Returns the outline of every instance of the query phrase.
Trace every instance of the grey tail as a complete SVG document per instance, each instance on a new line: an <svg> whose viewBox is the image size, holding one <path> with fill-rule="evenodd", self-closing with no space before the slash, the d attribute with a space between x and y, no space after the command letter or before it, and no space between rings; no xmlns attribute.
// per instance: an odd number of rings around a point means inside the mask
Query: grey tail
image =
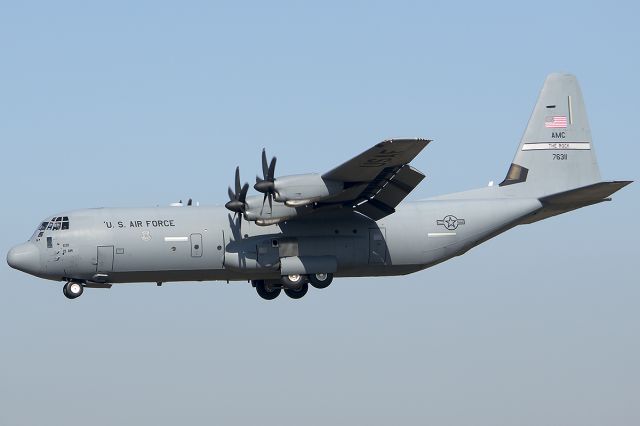
<svg viewBox="0 0 640 426"><path fill-rule="evenodd" d="M529 220L531 222L589 205L609 200L608 196L632 182L625 181L602 182L596 158L582 94L576 78L572 75L555 73L549 75L546 79L513 161L504 180L499 186L516 195L537 197L542 202L544 209Z"/></svg>
<svg viewBox="0 0 640 426"><path fill-rule="evenodd" d="M582 94L576 78L572 75L555 73L549 75L546 79L513 161L505 179L499 186L517 185L513 190L540 197L594 184L601 180Z"/></svg>

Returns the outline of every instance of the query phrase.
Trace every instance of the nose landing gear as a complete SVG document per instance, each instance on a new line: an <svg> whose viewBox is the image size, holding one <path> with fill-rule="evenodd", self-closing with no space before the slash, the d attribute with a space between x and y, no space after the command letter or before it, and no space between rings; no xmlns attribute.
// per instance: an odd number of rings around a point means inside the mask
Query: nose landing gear
<svg viewBox="0 0 640 426"><path fill-rule="evenodd" d="M84 287L82 283L74 281L68 281L63 287L63 294L69 299L74 299L82 295Z"/></svg>

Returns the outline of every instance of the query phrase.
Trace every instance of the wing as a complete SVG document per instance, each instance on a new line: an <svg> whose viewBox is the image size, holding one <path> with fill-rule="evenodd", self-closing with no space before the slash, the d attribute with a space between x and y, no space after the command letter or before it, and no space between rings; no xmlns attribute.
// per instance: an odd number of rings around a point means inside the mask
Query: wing
<svg viewBox="0 0 640 426"><path fill-rule="evenodd" d="M349 183L356 183L369 182L375 179L385 169L401 166L407 164L415 158L418 154L431 140L419 139L391 139L378 143L373 147L326 173L322 175L324 179Z"/></svg>
<svg viewBox="0 0 640 426"><path fill-rule="evenodd" d="M395 207L426 177L422 173L408 165L430 141L425 139L393 139L384 141L321 176L325 180L343 183L344 190L338 194L319 201L320 205L329 205L342 204L345 208L349 206L374 220L377 220L395 212Z"/></svg>

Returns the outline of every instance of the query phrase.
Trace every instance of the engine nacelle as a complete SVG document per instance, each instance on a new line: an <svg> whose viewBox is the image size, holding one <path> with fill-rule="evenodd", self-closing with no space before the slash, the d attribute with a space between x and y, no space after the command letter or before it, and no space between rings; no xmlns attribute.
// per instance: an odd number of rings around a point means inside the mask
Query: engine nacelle
<svg viewBox="0 0 640 426"><path fill-rule="evenodd" d="M344 187L343 183L323 179L321 175L317 174L303 174L299 175L294 175L284 176L276 178L274 182L275 200L286 204L286 206L297 207L306 205L318 200L335 195L342 191Z"/></svg>
<svg viewBox="0 0 640 426"><path fill-rule="evenodd" d="M246 206L244 216L246 220L255 222L257 225L264 226L279 223L300 215L310 212L314 207L310 205L298 207L291 207L279 202L273 202L270 208L268 201L264 200L264 196L253 196L247 198L245 202Z"/></svg>

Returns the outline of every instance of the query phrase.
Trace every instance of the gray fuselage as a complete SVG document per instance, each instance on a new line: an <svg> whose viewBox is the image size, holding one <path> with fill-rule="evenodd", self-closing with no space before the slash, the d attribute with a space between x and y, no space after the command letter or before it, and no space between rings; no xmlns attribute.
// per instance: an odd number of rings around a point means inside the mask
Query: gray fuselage
<svg viewBox="0 0 640 426"><path fill-rule="evenodd" d="M23 254L24 271L46 279L112 283L143 282L278 279L293 259L318 260L313 267L320 269L297 272L320 272L325 263L337 277L399 275L418 271L465 252L476 245L518 224L520 220L540 208L541 204L536 198L494 198L488 199L432 200L401 204L394 214L375 222L354 211L337 211L318 220L313 215L277 225L260 226L242 219L241 229L228 211L221 207L102 208L71 211L48 218L45 222L68 219L67 229L48 229L62 226L44 226L18 252Z"/></svg>

